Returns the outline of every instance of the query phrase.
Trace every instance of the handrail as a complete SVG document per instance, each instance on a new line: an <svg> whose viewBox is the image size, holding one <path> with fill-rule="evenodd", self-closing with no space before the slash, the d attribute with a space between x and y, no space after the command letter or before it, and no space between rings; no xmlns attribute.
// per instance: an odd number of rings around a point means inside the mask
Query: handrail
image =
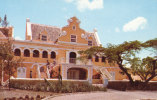
<svg viewBox="0 0 157 100"><path fill-rule="evenodd" d="M110 80L114 79L113 78L111 74L110 74L106 68L102 67L95 67L95 70L100 73L102 74L100 75L104 78L108 78Z"/></svg>
<svg viewBox="0 0 157 100"><path fill-rule="evenodd" d="M9 79L4 82L2 82L2 86L7 86L9 83Z"/></svg>

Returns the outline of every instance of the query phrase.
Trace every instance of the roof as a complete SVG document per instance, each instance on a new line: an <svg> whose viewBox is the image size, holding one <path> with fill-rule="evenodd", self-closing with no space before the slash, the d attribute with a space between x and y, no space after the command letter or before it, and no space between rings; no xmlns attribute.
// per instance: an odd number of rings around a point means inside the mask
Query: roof
<svg viewBox="0 0 157 100"><path fill-rule="evenodd" d="M27 31L28 33L27 34L32 37L30 38L33 40L39 40L40 38L40 34L43 34L41 33L46 32L47 33L48 41L52 41L55 42L59 37L61 33L61 29L57 27L53 26L44 25L40 24L36 24L28 22L27 23Z"/></svg>
<svg viewBox="0 0 157 100"><path fill-rule="evenodd" d="M1 31L0 32L0 37L6 37Z"/></svg>
<svg viewBox="0 0 157 100"><path fill-rule="evenodd" d="M2 27L1 26L0 31L1 36L6 37L8 37L9 31L9 29L7 28Z"/></svg>

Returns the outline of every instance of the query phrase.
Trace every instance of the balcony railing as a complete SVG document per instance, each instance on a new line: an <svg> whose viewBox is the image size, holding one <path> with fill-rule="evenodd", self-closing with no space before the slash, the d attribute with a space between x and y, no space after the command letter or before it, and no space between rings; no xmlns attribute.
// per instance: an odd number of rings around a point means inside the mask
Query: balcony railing
<svg viewBox="0 0 157 100"><path fill-rule="evenodd" d="M76 64L76 58L70 58L69 60L69 64L70 63Z"/></svg>

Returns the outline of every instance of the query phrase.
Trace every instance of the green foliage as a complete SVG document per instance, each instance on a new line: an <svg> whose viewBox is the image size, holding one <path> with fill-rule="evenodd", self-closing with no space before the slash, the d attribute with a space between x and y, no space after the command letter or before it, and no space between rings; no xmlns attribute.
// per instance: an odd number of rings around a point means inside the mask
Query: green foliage
<svg viewBox="0 0 157 100"><path fill-rule="evenodd" d="M0 54L1 68L3 63L4 70L6 74L7 73L11 75L13 75L15 70L17 67L18 66L21 64L22 64L23 59L22 58L18 59L13 58L16 56L14 56L13 47L13 41L8 39L7 41L3 42L0 43Z"/></svg>
<svg viewBox="0 0 157 100"><path fill-rule="evenodd" d="M128 77L131 83L133 83L133 80L130 73L128 72L128 68L126 68L125 63L131 59L131 57L134 57L136 52L139 52L137 51L141 50L143 44L139 41L132 41L128 42L125 42L121 44L118 45L108 44L106 48L99 46L101 47L92 47L84 51L80 51L79 53L80 53L82 57L87 58L89 56L96 56L94 55L102 56L106 57L108 61L111 65L116 64L118 64L120 69L121 69L123 73L125 73Z"/></svg>
<svg viewBox="0 0 157 100"><path fill-rule="evenodd" d="M4 73L3 72L9 76L9 91L10 89L10 79L11 75L13 75L16 70L17 67L21 65L22 65L23 59L21 57L17 59L18 58L15 58L13 50L13 43L12 45L13 41L8 39L9 40L3 41L0 43L0 63L1 61L0 65L1 69L0 67L1 71L0 69L1 72L0 73ZM4 74L1 76L4 77Z"/></svg>
<svg viewBox="0 0 157 100"><path fill-rule="evenodd" d="M154 58L150 57L145 57L147 58L143 58L141 61L139 58L134 58L129 61L129 62L131 66L131 74L132 72L135 76L136 75L140 76L141 80L145 81L145 83L148 79L149 80L150 76L151 78L153 74L154 77L157 76L157 66L156 68L157 64L157 63Z"/></svg>
<svg viewBox="0 0 157 100"><path fill-rule="evenodd" d="M157 89L157 82L150 82L147 84L146 84L143 82L139 81L135 81L134 86L131 86L128 81L109 81L109 83L107 87L107 88L112 89L121 90L119 91L133 90L151 90L152 92L152 90L156 91Z"/></svg>
<svg viewBox="0 0 157 100"><path fill-rule="evenodd" d="M142 42L136 40L136 41L125 42L121 44L118 45L108 44L106 48L102 47L92 47L84 51L81 51L79 52L86 60L88 56L99 55L97 56L102 56L106 57L109 63L112 64L118 64L120 69L122 70L122 73L126 74L128 76L128 80L129 78L131 84L134 84L133 78L132 78L131 74L138 75L142 78L141 79L145 81L146 82L150 81L151 79L155 77L157 73L156 60L154 58L148 57L141 60L138 58L136 58L136 55L141 49L151 47L157 47L157 39L152 39L154 40L150 40L144 43L140 43ZM129 64L132 66L129 68L125 65Z"/></svg>
<svg viewBox="0 0 157 100"><path fill-rule="evenodd" d="M92 47L84 51L83 50L78 52L79 54L83 55L83 56L88 58L90 55L90 57L98 55L104 55L103 51L106 49L100 46L95 46L93 47Z"/></svg>
<svg viewBox="0 0 157 100"><path fill-rule="evenodd" d="M154 39L146 41L143 45L145 47L157 47L157 38Z"/></svg>

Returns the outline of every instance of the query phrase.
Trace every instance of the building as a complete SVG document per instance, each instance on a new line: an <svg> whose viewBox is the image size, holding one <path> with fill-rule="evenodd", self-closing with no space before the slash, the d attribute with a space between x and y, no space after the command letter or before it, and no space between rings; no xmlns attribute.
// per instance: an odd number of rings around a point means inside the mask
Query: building
<svg viewBox="0 0 157 100"><path fill-rule="evenodd" d="M55 79L59 73L59 71L61 75L63 80L71 79L78 80L87 80L91 83L101 83L102 78L107 78L111 80L121 80L126 78L126 76L121 74L120 75L120 70L118 66L116 65L112 66L108 64L108 63L104 57L98 57L98 56L90 58L87 62L82 62L76 58L79 57L78 51L83 50L85 50L93 46L98 46L101 44L96 30L94 28L93 32L88 32L80 28L80 24L81 22L75 17L71 17L73 18L68 19L68 25L60 28L58 27L51 26L38 24L30 22L30 20L26 18L26 29L25 40L15 40L13 44L14 44L14 55L18 58L20 55L24 60L23 64L17 68L17 73L15 73L15 77L18 78L46 78ZM5 37L1 31L0 33L1 39ZM101 71L102 75L99 75ZM12 28L11 33L13 30Z"/></svg>

